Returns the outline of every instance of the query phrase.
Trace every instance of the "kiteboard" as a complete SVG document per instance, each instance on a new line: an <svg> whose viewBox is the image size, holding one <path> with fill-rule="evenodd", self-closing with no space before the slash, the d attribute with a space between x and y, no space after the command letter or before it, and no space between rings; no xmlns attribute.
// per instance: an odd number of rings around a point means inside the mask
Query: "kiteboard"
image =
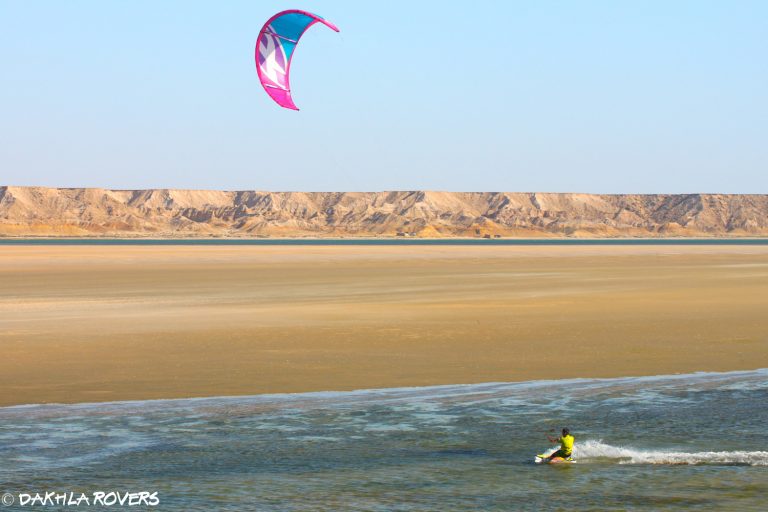
<svg viewBox="0 0 768 512"><path fill-rule="evenodd" d="M548 455L540 454L535 456L534 463L539 464L571 464L576 462L570 457L566 458L558 457L554 457L551 459L547 459Z"/></svg>

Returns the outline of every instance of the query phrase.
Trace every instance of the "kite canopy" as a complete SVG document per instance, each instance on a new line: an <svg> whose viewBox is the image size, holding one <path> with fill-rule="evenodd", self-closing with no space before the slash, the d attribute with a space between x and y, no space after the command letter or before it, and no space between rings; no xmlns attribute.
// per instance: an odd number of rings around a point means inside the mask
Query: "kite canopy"
<svg viewBox="0 0 768 512"><path fill-rule="evenodd" d="M286 10L275 15L268 20L260 31L255 51L255 57L258 76L262 85L269 96L281 106L289 109L298 110L291 97L290 83L289 79L291 59L296 46L303 33L314 24L319 22L339 33L339 28L317 15L302 10Z"/></svg>

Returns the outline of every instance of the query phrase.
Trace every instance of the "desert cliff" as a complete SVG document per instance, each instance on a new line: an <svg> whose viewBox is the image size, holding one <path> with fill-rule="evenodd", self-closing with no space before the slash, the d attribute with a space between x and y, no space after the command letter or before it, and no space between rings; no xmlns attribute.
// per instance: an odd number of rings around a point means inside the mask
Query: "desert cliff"
<svg viewBox="0 0 768 512"><path fill-rule="evenodd" d="M96 188L57 188L0 186L0 236L205 237L378 237L382 236L453 237L711 237L768 236L768 195L689 194L669 195L473 192L403 191L383 192L275 192L153 189L145 190L112 190Z"/></svg>

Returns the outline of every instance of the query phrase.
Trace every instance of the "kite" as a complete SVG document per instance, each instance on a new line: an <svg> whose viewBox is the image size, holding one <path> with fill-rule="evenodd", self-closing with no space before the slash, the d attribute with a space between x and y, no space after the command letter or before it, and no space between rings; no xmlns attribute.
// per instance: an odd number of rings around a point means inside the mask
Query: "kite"
<svg viewBox="0 0 768 512"><path fill-rule="evenodd" d="M317 15L302 10L286 10L272 16L264 25L259 33L255 51L256 66L259 79L267 94L280 106L288 109L299 110L292 99L289 79L291 60L295 48L304 32L318 21L335 31L340 32L336 26Z"/></svg>

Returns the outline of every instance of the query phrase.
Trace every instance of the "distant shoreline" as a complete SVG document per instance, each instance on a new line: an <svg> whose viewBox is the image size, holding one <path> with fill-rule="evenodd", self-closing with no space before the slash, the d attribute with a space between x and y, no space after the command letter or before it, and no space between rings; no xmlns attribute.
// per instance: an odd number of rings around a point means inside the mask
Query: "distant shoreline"
<svg viewBox="0 0 768 512"><path fill-rule="evenodd" d="M276 245L307 246L330 245L341 246L345 245L420 246L430 245L445 246L487 245L500 246L570 246L591 245L595 246L638 245L768 245L768 238L763 237L673 238L499 238L493 239L471 238L411 238L379 237L375 238L363 237L331 238L314 237L300 238L271 238L219 237L203 238L197 237L175 238L110 237L0 237L0 245L184 245Z"/></svg>

